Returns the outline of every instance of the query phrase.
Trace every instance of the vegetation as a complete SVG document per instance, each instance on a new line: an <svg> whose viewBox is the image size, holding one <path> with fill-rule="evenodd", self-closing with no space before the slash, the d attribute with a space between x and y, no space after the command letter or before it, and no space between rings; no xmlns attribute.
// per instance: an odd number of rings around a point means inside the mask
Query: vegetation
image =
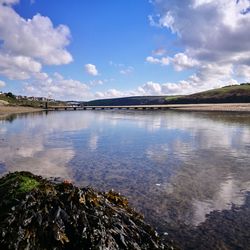
<svg viewBox="0 0 250 250"><path fill-rule="evenodd" d="M183 103L181 104L198 103L235 103L250 102L250 83L243 83L245 84L228 86L216 89L206 91L189 95L183 96L170 100L166 100L167 105L168 104Z"/></svg>
<svg viewBox="0 0 250 250"><path fill-rule="evenodd" d="M0 197L3 199L8 198L6 199L13 198L18 198L19 195L30 191L39 186L39 182L35 179L33 177L31 174L21 174L17 173L14 175L9 175L5 177L0 179Z"/></svg>
<svg viewBox="0 0 250 250"><path fill-rule="evenodd" d="M130 207L126 198L113 191L106 193L97 192L91 188L79 188L73 185L68 181L60 182L47 180L27 172L16 172L7 175L0 179L0 249L90 249L175 249L170 241L162 241L152 227L145 223L142 216Z"/></svg>
<svg viewBox="0 0 250 250"><path fill-rule="evenodd" d="M87 102L84 104L91 106L108 106L135 105L148 105L159 104L163 104L165 101L166 96L137 96L133 97L115 98L109 99L95 100Z"/></svg>
<svg viewBox="0 0 250 250"><path fill-rule="evenodd" d="M9 91L6 95L6 97L8 97L12 99L15 99L16 98L15 95L14 95L10 92Z"/></svg>
<svg viewBox="0 0 250 250"><path fill-rule="evenodd" d="M8 92L8 93L0 95L0 100L4 101L9 103L9 105L16 106L21 106L38 108L45 107L45 103L46 101L31 100L31 99L25 97L19 98L10 92ZM52 106L57 105L64 105L64 102L60 101L51 101L48 103Z"/></svg>

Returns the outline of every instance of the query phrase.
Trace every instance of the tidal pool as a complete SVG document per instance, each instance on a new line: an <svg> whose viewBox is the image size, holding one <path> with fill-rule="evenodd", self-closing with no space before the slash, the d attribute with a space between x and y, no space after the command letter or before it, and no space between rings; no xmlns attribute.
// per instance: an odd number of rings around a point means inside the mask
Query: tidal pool
<svg viewBox="0 0 250 250"><path fill-rule="evenodd" d="M249 212L248 192L250 191L250 114L161 111L110 111L96 110L94 111L63 111L12 116L0 121L0 174L2 175L10 171L25 170L47 177L56 176L71 180L78 185L89 185L101 190L113 189L128 197L131 204L144 214L146 219L161 232L171 236L183 248L192 248L196 243L196 248L206 249L214 249L222 247L226 249L243 248L250 245L250 239L246 240L249 235L250 228L246 214L238 216L237 227L241 231L241 235L235 235L236 242L232 243L226 227L232 227L225 222L234 218L235 213L244 209ZM224 226L223 233L213 234L212 239L215 245L203 243L198 245L197 238L202 239L200 228L209 233L208 225L217 223L220 228ZM232 212L231 216L224 216L227 211ZM202 241L210 241L209 234ZM194 242L194 234L196 238L195 243L186 244L187 241Z"/></svg>

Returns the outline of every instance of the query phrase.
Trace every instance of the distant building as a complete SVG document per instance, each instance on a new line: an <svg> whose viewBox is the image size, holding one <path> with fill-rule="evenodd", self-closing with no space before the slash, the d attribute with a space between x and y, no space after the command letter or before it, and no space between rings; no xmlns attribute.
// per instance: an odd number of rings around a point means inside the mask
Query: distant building
<svg viewBox="0 0 250 250"><path fill-rule="evenodd" d="M19 100L23 99L23 96L19 95L15 97L17 98L15 99Z"/></svg>
<svg viewBox="0 0 250 250"><path fill-rule="evenodd" d="M79 102L73 101L69 101L68 100L67 105L74 107L80 107L81 105L81 103Z"/></svg>

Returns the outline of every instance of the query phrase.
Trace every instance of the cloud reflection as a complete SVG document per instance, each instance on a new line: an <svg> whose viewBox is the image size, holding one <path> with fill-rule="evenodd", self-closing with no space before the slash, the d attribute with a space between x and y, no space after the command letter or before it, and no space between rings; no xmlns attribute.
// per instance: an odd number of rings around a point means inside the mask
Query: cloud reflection
<svg viewBox="0 0 250 250"><path fill-rule="evenodd" d="M244 200L244 193L250 189L250 173L249 169L250 155L250 122L246 115L242 115L235 119L235 115L229 114L225 115L205 113L148 111L97 111L54 112L35 116L20 117L11 123L1 122L0 138L4 139L0 142L0 161L6 165L6 171L26 170L46 176L59 176L65 178L72 178L80 184L92 185L105 190L113 188L129 196L132 203L147 216L170 222L174 221L197 224L204 220L207 213L214 210L229 209L232 203L240 205Z"/></svg>

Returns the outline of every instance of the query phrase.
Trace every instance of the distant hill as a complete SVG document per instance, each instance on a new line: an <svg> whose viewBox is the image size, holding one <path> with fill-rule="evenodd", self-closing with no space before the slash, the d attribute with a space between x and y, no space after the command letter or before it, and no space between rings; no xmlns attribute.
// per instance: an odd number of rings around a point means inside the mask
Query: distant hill
<svg viewBox="0 0 250 250"><path fill-rule="evenodd" d="M244 83L240 85L235 85L227 86L220 88L193 94L180 97L171 99L172 100L166 99L166 104L185 104L206 103L243 103L250 102L250 83Z"/></svg>
<svg viewBox="0 0 250 250"><path fill-rule="evenodd" d="M207 103L237 103L250 102L250 83L244 83L240 85L233 85L211 90L206 91L189 95L177 96L139 96L119 98L105 99L95 100L83 103L86 105L93 106L114 106L137 105L149 105L172 104L184 104Z"/></svg>
<svg viewBox="0 0 250 250"><path fill-rule="evenodd" d="M85 105L96 106L107 106L134 105L156 105L165 104L168 97L164 96L135 96L131 97L117 98L107 99L95 100L87 102L85 102ZM173 98L171 95L169 98Z"/></svg>

